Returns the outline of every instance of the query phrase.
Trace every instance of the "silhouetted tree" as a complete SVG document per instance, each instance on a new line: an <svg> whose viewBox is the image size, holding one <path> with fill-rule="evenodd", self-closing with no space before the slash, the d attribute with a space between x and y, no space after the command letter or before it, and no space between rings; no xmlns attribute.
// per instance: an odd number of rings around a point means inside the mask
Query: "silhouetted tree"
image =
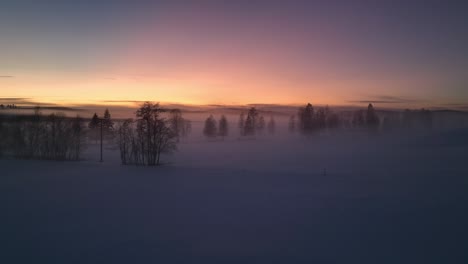
<svg viewBox="0 0 468 264"><path fill-rule="evenodd" d="M355 127L360 127L364 126L365 122L364 119L364 115L363 110L358 110L354 112L352 120L352 125Z"/></svg>
<svg viewBox="0 0 468 264"><path fill-rule="evenodd" d="M238 126L240 135L243 136L244 134L245 119L244 112L241 112L239 117Z"/></svg>
<svg viewBox="0 0 468 264"><path fill-rule="evenodd" d="M309 102L304 108L300 108L298 113L299 119L299 127L302 133L306 134L310 134L314 130L315 126L314 121L314 110L311 104Z"/></svg>
<svg viewBox="0 0 468 264"><path fill-rule="evenodd" d="M219 130L218 133L220 137L222 137L223 140L228 134L228 123L226 117L223 115L222 115L219 121L218 130Z"/></svg>
<svg viewBox="0 0 468 264"><path fill-rule="evenodd" d="M4 109L6 107L2 104L0 104L0 109Z"/></svg>
<svg viewBox="0 0 468 264"><path fill-rule="evenodd" d="M98 116L95 112L92 118L88 124L88 128L90 129L89 134L90 138L96 140L96 142L99 137L100 133L100 129L101 121Z"/></svg>
<svg viewBox="0 0 468 264"><path fill-rule="evenodd" d="M78 118L67 118L64 114L58 113L51 114L44 118L37 107L33 116L19 116L15 117L10 125L11 129L11 135L6 135L6 138L9 138L9 153L17 158L36 159L69 160L74 160L79 159L84 145L83 140L82 129L77 129L82 127L82 120Z"/></svg>
<svg viewBox="0 0 468 264"><path fill-rule="evenodd" d="M135 163L139 163L136 160L139 155L134 155L139 145L136 144L136 140L133 129L132 130L133 120L128 118L127 120L123 121L118 128L119 141L119 146L121 161L124 165L135 162Z"/></svg>
<svg viewBox="0 0 468 264"><path fill-rule="evenodd" d="M90 129L94 129L98 127L100 125L100 121L98 115L97 117L97 113L94 113L94 114L91 120L88 125L88 126Z"/></svg>
<svg viewBox="0 0 468 264"><path fill-rule="evenodd" d="M112 137L114 129L114 123L112 120L111 115L108 109L105 109L105 110L102 121L103 131L103 132L106 136L110 136Z"/></svg>
<svg viewBox="0 0 468 264"><path fill-rule="evenodd" d="M271 135L275 134L275 130L276 126L275 121L273 117L274 116L271 116L269 121L267 125L268 131L270 135Z"/></svg>
<svg viewBox="0 0 468 264"><path fill-rule="evenodd" d="M205 124L203 132L205 136L211 138L216 137L217 133L216 121L212 115L211 115L205 120Z"/></svg>
<svg viewBox="0 0 468 264"><path fill-rule="evenodd" d="M169 123L172 130L176 133L177 137L177 141L179 141L179 138L187 136L190 132L191 130L191 126L190 121L183 118L181 110L177 109L172 109L174 110L170 110L169 115L170 115L169 119Z"/></svg>
<svg viewBox="0 0 468 264"><path fill-rule="evenodd" d="M372 104L369 104L368 107L366 117L366 123L369 127L373 127L374 128L378 127L379 123L379 119L374 109Z"/></svg>
<svg viewBox="0 0 468 264"><path fill-rule="evenodd" d="M70 139L71 143L70 150L68 155L70 160L79 160L84 146L83 137L84 133L83 122L82 118L78 116L77 116L72 120L71 127Z"/></svg>
<svg viewBox="0 0 468 264"><path fill-rule="evenodd" d="M323 108L319 108L317 111L315 120L315 124L317 128L322 129L326 127L326 122L327 114L325 109Z"/></svg>
<svg viewBox="0 0 468 264"><path fill-rule="evenodd" d="M177 135L169 126L166 120L161 116L163 109L159 107L159 103L153 104L155 103L146 102L136 111L137 125L136 134L139 148L137 148L138 152L136 154L140 156L137 163L141 163L150 166L159 165L161 153L170 152L176 149L176 143Z"/></svg>
<svg viewBox="0 0 468 264"><path fill-rule="evenodd" d="M34 113L31 117L29 121L25 121L25 130L24 132L26 137L25 140L27 146L25 153L24 152L25 157L31 158L40 156L39 149L40 148L36 147L40 145L41 134L42 136L44 132L42 121L42 114L39 107L34 108Z"/></svg>
<svg viewBox="0 0 468 264"><path fill-rule="evenodd" d="M244 135L247 136L255 135L256 131L257 124L258 120L258 114L257 110L253 107L251 109L250 107L244 126Z"/></svg>
<svg viewBox="0 0 468 264"><path fill-rule="evenodd" d="M261 115L260 115L257 121L256 128L256 129L259 134L263 134L266 126L266 123L263 116Z"/></svg>

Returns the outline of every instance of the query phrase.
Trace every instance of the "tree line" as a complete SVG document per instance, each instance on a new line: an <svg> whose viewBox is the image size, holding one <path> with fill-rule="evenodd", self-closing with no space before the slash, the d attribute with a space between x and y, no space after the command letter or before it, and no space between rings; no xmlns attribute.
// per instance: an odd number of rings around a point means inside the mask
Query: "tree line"
<svg viewBox="0 0 468 264"><path fill-rule="evenodd" d="M380 129L387 130L392 127L413 128L418 127L431 128L433 121L432 112L424 109L418 110L406 110L397 118L390 118L387 116L380 117L372 104L368 104L367 109L359 109L352 112L350 117L344 116L331 110L328 106L315 108L309 103L304 106L299 108L296 114L290 116L287 124L289 132L293 133L298 132L304 135L310 135L325 130L333 130L341 127L365 129L369 131L376 131ZM251 107L246 113L242 111L239 116L238 125L239 135L243 137L248 137L265 134L265 129L270 134L274 134L276 129L276 122L272 115L266 124L264 116L255 107ZM221 115L220 119L217 122L212 114L204 121L203 133L209 140L220 136L223 140L229 133L229 123L225 116Z"/></svg>
<svg viewBox="0 0 468 264"><path fill-rule="evenodd" d="M69 119L65 114L55 113L46 116L41 113L40 108L36 108L33 115L25 116L16 116L7 118L3 117L0 120L0 138L2 139L0 143L0 155L9 155L17 158L32 159L71 160L79 160L84 146L84 133L83 120L78 116Z"/></svg>
<svg viewBox="0 0 468 264"><path fill-rule="evenodd" d="M179 109L163 109L158 103L146 102L135 112L135 118L125 120L116 124L107 108L101 118L95 113L85 127L83 119L78 116L71 118L61 113L43 115L39 107L35 108L33 115L18 115L12 116L0 115L0 154L19 158L34 159L75 160L80 159L87 140L98 140L103 133L103 139L111 139L111 144L115 138L119 149L122 164L148 165L152 166L161 164L161 154L175 151L179 142L191 132L191 122L183 117ZM288 126L290 132L298 131L306 136L325 129L333 129L343 126L345 122L343 118L328 107L315 108L309 103L303 107L300 107L295 115L290 116ZM270 134L274 134L276 129L276 123L272 114L266 123L264 116L255 107L251 107L247 112L241 112L237 126L241 137L249 137L265 134L265 130ZM375 130L379 128L388 129L394 121L387 116L379 117L373 105L369 104L366 110L355 110L347 122L353 127ZM208 139L219 138L223 139L229 135L230 123L223 114L217 121L211 114L204 122L203 133ZM416 111L405 110L402 114L400 125L410 128L415 126L427 128L432 127L432 112L423 109Z"/></svg>
<svg viewBox="0 0 468 264"><path fill-rule="evenodd" d="M246 118L244 112L241 112L238 123L239 133L242 136L254 136L260 134L264 134L266 128L269 134L275 134L276 124L274 119L272 115L266 125L264 117L257 111L255 107L251 107L247 113L247 117ZM203 130L203 134L208 138L221 137L223 140L229 133L229 124L227 118L222 114L218 122L214 118L211 114L205 121Z"/></svg>

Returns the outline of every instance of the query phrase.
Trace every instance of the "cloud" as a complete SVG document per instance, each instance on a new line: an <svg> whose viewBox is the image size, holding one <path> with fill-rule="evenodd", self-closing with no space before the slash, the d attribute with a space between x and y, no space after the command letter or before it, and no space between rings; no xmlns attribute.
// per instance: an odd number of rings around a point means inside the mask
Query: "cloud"
<svg viewBox="0 0 468 264"><path fill-rule="evenodd" d="M11 104L29 104L33 102L28 98L10 97L0 97L0 103Z"/></svg>
<svg viewBox="0 0 468 264"><path fill-rule="evenodd" d="M14 78L14 76L8 75L0 75L0 78Z"/></svg>
<svg viewBox="0 0 468 264"><path fill-rule="evenodd" d="M132 102L143 102L145 101L137 100L101 100L101 102L113 102L120 103L125 102L123 103Z"/></svg>
<svg viewBox="0 0 468 264"><path fill-rule="evenodd" d="M365 99L359 100L349 100L346 102L353 103L371 103L390 104L400 104L413 103L418 102L417 100L399 97L382 95L383 96L376 96L372 98Z"/></svg>

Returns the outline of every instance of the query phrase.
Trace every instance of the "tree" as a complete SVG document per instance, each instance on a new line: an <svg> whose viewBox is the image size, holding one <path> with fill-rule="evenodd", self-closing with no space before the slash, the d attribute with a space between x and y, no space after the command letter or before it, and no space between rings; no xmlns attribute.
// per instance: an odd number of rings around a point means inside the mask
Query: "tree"
<svg viewBox="0 0 468 264"><path fill-rule="evenodd" d="M96 144L98 139L99 138L101 121L97 114L95 112L91 120L88 124L88 128L90 129L90 138L96 140Z"/></svg>
<svg viewBox="0 0 468 264"><path fill-rule="evenodd" d="M364 115L363 110L358 110L353 113L352 121L352 125L355 127L362 127L365 123L364 119Z"/></svg>
<svg viewBox="0 0 468 264"><path fill-rule="evenodd" d="M316 114L315 123L316 121L316 127L320 129L322 129L326 127L326 122L327 114L325 109L323 108L319 108Z"/></svg>
<svg viewBox="0 0 468 264"><path fill-rule="evenodd" d="M244 135L245 118L245 116L244 112L241 112L239 117L238 126L241 137L242 136Z"/></svg>
<svg viewBox="0 0 468 264"><path fill-rule="evenodd" d="M68 158L72 160L79 160L81 153L83 149L83 130L84 132L83 125L83 121L81 117L77 116L71 121L71 131L70 135L71 147Z"/></svg>
<svg viewBox="0 0 468 264"><path fill-rule="evenodd" d="M119 137L118 139L121 161L125 165L130 163L136 159L135 155L133 155L137 147L135 143L135 138L134 133L132 127L133 121L132 119L128 119L122 122L118 128L118 133Z"/></svg>
<svg viewBox="0 0 468 264"><path fill-rule="evenodd" d="M272 135L276 132L275 131L276 126L275 121L273 117L274 116L271 116L267 126L269 134Z"/></svg>
<svg viewBox="0 0 468 264"><path fill-rule="evenodd" d="M177 137L178 142L180 137L185 137L189 132L189 130L186 124L188 122L182 117L182 113L181 110L177 109L173 109L168 113L170 113L169 122L171 128L175 133Z"/></svg>
<svg viewBox="0 0 468 264"><path fill-rule="evenodd" d="M244 126L244 135L246 136L255 135L258 121L258 111L253 107L249 109L246 120Z"/></svg>
<svg viewBox="0 0 468 264"><path fill-rule="evenodd" d="M374 109L372 104L369 104L368 107L366 115L366 124L370 127L374 128L378 127L379 123L379 119Z"/></svg>
<svg viewBox="0 0 468 264"><path fill-rule="evenodd" d="M299 127L302 133L306 134L310 134L314 129L314 111L313 107L309 102L304 108L300 108L298 113L299 119Z"/></svg>
<svg viewBox="0 0 468 264"><path fill-rule="evenodd" d="M103 131L106 135L112 135L113 133L114 127L114 123L111 118L111 115L108 109L106 107L102 121Z"/></svg>
<svg viewBox="0 0 468 264"><path fill-rule="evenodd" d="M143 164L151 166L159 165L161 152L170 151L175 150L176 144L172 141L176 141L176 134L166 125L166 120L161 117L163 110L158 103L145 102L136 112L137 122L137 134L141 147L140 154L142 158Z"/></svg>
<svg viewBox="0 0 468 264"><path fill-rule="evenodd" d="M205 124L203 132L206 137L211 138L216 137L217 133L216 121L215 120L212 114L205 120Z"/></svg>
<svg viewBox="0 0 468 264"><path fill-rule="evenodd" d="M88 126L90 129L94 129L98 127L99 127L100 123L100 121L98 116L95 112L91 120L88 125Z"/></svg>
<svg viewBox="0 0 468 264"><path fill-rule="evenodd" d="M259 116L258 121L256 125L256 130L257 130L259 134L263 134L264 130L266 126L266 123L263 116Z"/></svg>
<svg viewBox="0 0 468 264"><path fill-rule="evenodd" d="M219 128L218 134L222 137L223 140L228 134L228 123L226 117L223 115L222 115L219 121L218 129Z"/></svg>

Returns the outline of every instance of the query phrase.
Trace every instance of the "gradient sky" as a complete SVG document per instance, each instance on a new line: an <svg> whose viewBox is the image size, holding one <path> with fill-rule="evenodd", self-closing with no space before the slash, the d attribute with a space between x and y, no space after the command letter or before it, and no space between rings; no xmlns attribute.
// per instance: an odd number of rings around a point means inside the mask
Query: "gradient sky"
<svg viewBox="0 0 468 264"><path fill-rule="evenodd" d="M98 103L105 100L125 101L142 100L196 104L237 104L260 103L298 104L310 101L317 104L355 104L371 101L394 107L453 105L468 103L467 77L468 73L468 5L460 1L298 1L100 1L38 1L2 0L0 4L0 97L25 97L44 102L65 103Z"/></svg>

